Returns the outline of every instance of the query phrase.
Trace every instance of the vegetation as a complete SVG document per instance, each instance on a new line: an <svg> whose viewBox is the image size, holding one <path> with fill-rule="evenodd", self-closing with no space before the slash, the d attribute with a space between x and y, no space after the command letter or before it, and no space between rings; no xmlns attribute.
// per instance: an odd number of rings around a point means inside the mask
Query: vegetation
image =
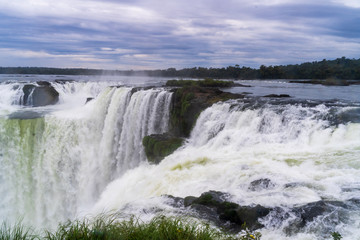
<svg viewBox="0 0 360 240"><path fill-rule="evenodd" d="M341 234L337 232L333 232L331 235L333 239L334 240L338 240L342 239L342 238Z"/></svg>
<svg viewBox="0 0 360 240"><path fill-rule="evenodd" d="M180 138L174 137L163 134L154 134L149 136L145 136L143 139L143 144L148 161L152 163L158 163L165 157L169 155L182 145L184 139Z"/></svg>
<svg viewBox="0 0 360 240"><path fill-rule="evenodd" d="M37 239L58 240L147 240L219 240L223 239L230 240L259 240L261 235L258 233L252 233L246 229L238 236L227 234L211 227L207 224L196 223L187 219L176 217L169 217L159 216L146 223L134 218L129 220L119 221L114 217L99 217L92 221L87 219L80 221L70 221L59 226L55 232L46 231L41 235L32 235L31 231L26 229L20 225L11 227L3 226L0 231L0 239L5 240L33 240Z"/></svg>
<svg viewBox="0 0 360 240"><path fill-rule="evenodd" d="M224 68L211 68L197 67L178 70L174 68L169 68L165 70L153 70L137 71L129 70L125 71L113 70L85 69L75 68L62 69L56 68L26 67L0 67L0 74L44 74L67 75L123 75L130 76L137 75L141 76L166 77L199 78L211 78L250 79L323 79L332 78L354 80L360 80L360 59L348 59L343 57L332 60L328 60L324 59L321 61L308 62L300 64L273 66L267 66L263 65L258 69L251 68L237 65Z"/></svg>
<svg viewBox="0 0 360 240"><path fill-rule="evenodd" d="M42 234L36 233L33 229L24 227L21 223L16 224L12 226L3 223L0 228L0 239L3 240L91 240L181 240L260 240L262 235L258 232L250 231L245 224L242 227L243 230L238 234L229 234L214 228L205 223L197 223L186 218L176 217L171 217L159 216L154 218L148 223L143 222L133 217L129 220L118 221L115 216L101 216L91 220L88 219L71 221L59 225L55 231L49 231L45 230ZM334 232L329 235L329 239L338 240L343 238L338 232Z"/></svg>
<svg viewBox="0 0 360 240"><path fill-rule="evenodd" d="M0 239L3 240L31 240L40 239L37 235L36 236L30 228L28 228L24 227L21 223L16 224L12 226L5 223L3 223L0 228Z"/></svg>

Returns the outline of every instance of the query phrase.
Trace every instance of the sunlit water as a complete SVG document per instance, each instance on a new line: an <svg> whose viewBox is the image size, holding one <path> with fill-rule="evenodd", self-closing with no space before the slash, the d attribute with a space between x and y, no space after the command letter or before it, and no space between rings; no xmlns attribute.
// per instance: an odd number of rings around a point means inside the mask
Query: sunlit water
<svg viewBox="0 0 360 240"><path fill-rule="evenodd" d="M229 193L229 200L242 205L260 204L267 207L279 207L288 213L293 207L321 200L330 200L353 204L349 207L339 208L331 213L319 217L297 233L287 236L284 231L292 218L271 214L260 221L266 226L261 231L264 239L308 239L321 238L334 231L340 232L345 240L360 236L360 206L355 204L360 197L360 86L340 87L329 87L305 84L291 84L284 81L240 81L254 87L226 89L232 92L251 92L248 98L215 104L202 112L185 145L156 165L148 165L142 145L142 138L149 134L166 132L168 128L169 111L172 93L164 88L151 88L146 90L132 91L134 86L160 86L167 80L153 78L62 76L8 76L0 77L0 196L0 220L14 221L20 218L39 227L54 227L59 221L110 211L119 211L125 216L133 214L147 220L159 213L171 215L189 213L190 209L172 207L166 194L178 197L197 196L206 191L213 190ZM53 106L32 108L19 106L18 101L22 93L16 86L38 80L49 80L60 94L59 103ZM249 188L251 182L259 179L270 179L273 187L254 191ZM291 95L290 99L269 99L260 97L271 93ZM75 80L75 82L57 83L56 79ZM87 98L95 99L85 104Z"/></svg>

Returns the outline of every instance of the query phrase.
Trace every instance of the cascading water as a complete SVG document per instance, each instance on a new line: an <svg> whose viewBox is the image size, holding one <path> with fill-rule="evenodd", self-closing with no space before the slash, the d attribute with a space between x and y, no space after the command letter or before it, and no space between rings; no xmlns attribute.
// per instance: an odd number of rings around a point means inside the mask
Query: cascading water
<svg viewBox="0 0 360 240"><path fill-rule="evenodd" d="M233 102L216 104L206 110L200 115L187 144L164 160L158 166L142 166L126 172L122 177L110 183L95 207L95 213L104 209L130 213L135 212L140 216L142 208L150 215L162 208L168 215L177 210L166 204L168 200L161 195L170 195L178 197L197 196L206 191L213 190L230 193L230 201L243 205L259 204L263 206L283 209L281 213L272 213L261 221L267 227L262 230L264 239L279 239L286 238L286 232L292 232L289 239L304 239L321 237L334 231L341 231L345 237L350 237L354 234L359 234L357 226L360 222L360 207L349 204L360 196L358 188L360 181L360 124L349 122L333 125L331 120L333 115L359 108L335 108L319 105L312 107L297 105L264 105L258 108L245 108L242 103ZM339 201L348 204L327 215L322 215L304 229L291 230L291 222L297 219L291 213L292 208L320 200ZM271 183L269 188L250 188L251 182L265 178Z"/></svg>
<svg viewBox="0 0 360 240"><path fill-rule="evenodd" d="M84 105L84 101L70 110L60 110L60 106L54 106L55 110L42 117L30 119L16 119L0 118L0 193L2 197L0 201L0 215L3 220L7 219L11 221L23 217L25 222L41 226L55 226L58 222L86 213L99 196L109 182L119 176L128 169L136 167L145 160L144 152L142 146L142 139L145 135L167 131L167 125L161 122L168 122L171 93L160 89L140 90L133 93L131 88L121 87L108 87L103 89L95 99ZM62 95L63 99L61 103L67 107L67 98ZM72 88L73 95L82 95L77 91ZM57 86L69 93L64 86Z"/></svg>
<svg viewBox="0 0 360 240"><path fill-rule="evenodd" d="M107 211L117 211L127 216L132 214L146 220L157 214L193 214L191 209L172 205L167 195L178 197L197 196L209 190L221 191L229 194L227 200L243 205L259 204L266 207L276 209L260 221L265 227L260 230L263 234L262 239L307 239L326 238L333 231L339 231L345 239L351 239L355 236L360 236L360 163L360 109L358 101L353 104L341 101L322 103L298 101L231 101L215 104L201 113L185 145L156 165L147 164L142 146L142 138L147 135L166 132L169 128L168 123L172 93L158 88L140 90L127 87L112 87L110 82L51 82L52 86L60 93L57 105L32 108L17 106L22 95L21 88L25 83L0 84L0 220L14 221L23 217L25 222L40 227L55 227L58 222L89 214L97 214ZM320 200L329 201L336 205L330 211L319 215L302 228L297 227L298 218L292 209ZM257 180L266 180L267 186L251 186Z"/></svg>

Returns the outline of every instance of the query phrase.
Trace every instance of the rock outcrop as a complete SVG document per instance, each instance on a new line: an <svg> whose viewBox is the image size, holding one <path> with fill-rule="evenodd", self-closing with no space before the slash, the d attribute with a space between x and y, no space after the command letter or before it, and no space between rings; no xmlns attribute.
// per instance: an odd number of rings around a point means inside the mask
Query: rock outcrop
<svg viewBox="0 0 360 240"><path fill-rule="evenodd" d="M173 135L181 137L189 137L190 133L192 129L195 124L198 117L203 110L215 103L221 101L225 101L231 99L236 99L245 97L243 94L236 94L224 92L216 88L203 87L195 86L187 86L180 88L176 88L172 90L174 93L173 99L173 103L171 108L170 127L170 131Z"/></svg>
<svg viewBox="0 0 360 240"><path fill-rule="evenodd" d="M232 99L244 98L245 94L236 94L224 92L215 87L226 86L230 83L224 81L206 80L202 81L182 80L169 80L166 86L176 86L169 91L173 91L173 97L170 112L169 132L161 134L147 136L143 138L143 144L148 160L153 163L158 163L166 156L170 154L183 144L183 139L189 137L192 129L195 124L198 117L202 111L217 102ZM232 87L234 83L230 82Z"/></svg>
<svg viewBox="0 0 360 240"><path fill-rule="evenodd" d="M23 95L21 101L20 99L20 104L22 105L36 107L50 105L56 104L58 102L59 98L59 94L55 89L49 82L42 81L38 81L37 84L28 84L24 85L22 89L23 91Z"/></svg>
<svg viewBox="0 0 360 240"><path fill-rule="evenodd" d="M167 133L164 134L154 134L147 136L146 135L143 139L143 144L147 158L150 163L154 163L156 164L160 162L163 158L167 156L173 152L182 145L182 144L184 140L181 138L172 136Z"/></svg>
<svg viewBox="0 0 360 240"><path fill-rule="evenodd" d="M245 224L248 229L253 230L259 229L264 226L259 221L259 219L268 215L272 209L267 208L259 205L249 206L240 206L239 204L227 201L229 195L225 193L216 191L209 191L204 193L199 197L189 196L182 199L177 197L167 196L173 200L174 204L171 204L175 207L181 207L183 206L191 208L200 218L210 221L220 227L223 227L231 231L237 232L241 230L244 224Z"/></svg>

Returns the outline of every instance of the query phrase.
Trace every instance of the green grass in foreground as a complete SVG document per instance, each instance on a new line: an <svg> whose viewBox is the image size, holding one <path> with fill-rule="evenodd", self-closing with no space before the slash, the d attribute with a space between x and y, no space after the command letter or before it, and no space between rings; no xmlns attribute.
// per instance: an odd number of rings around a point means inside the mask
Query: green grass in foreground
<svg viewBox="0 0 360 240"><path fill-rule="evenodd" d="M58 229L54 232L46 231L41 235L37 235L30 229L26 229L20 224L13 226L9 226L3 225L0 231L0 240L32 240L37 239L60 240L138 240L227 240L257 240L261 238L259 233L254 234L245 230L241 236L228 235L213 228L206 224L201 224L195 223L183 218L175 218L159 216L147 223L144 223L134 218L126 221L117 221L116 218L106 217L99 217L92 221L86 220L69 222L59 225Z"/></svg>

